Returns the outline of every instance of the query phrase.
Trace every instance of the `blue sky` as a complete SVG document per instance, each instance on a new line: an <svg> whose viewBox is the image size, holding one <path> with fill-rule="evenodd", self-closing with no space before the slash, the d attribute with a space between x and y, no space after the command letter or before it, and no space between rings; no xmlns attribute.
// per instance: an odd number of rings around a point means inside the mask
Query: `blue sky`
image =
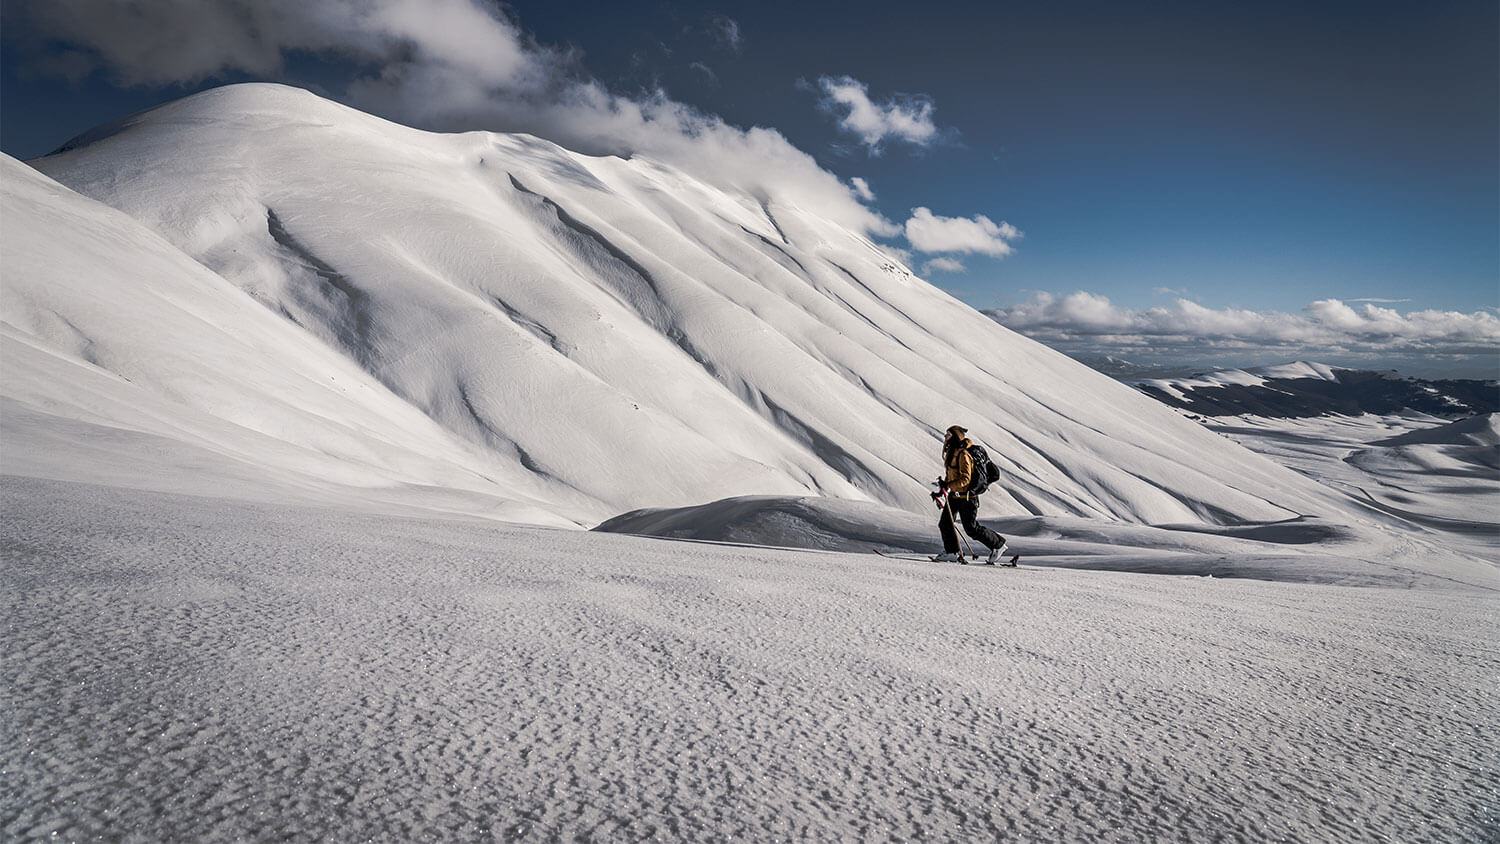
<svg viewBox="0 0 1500 844"><path fill-rule="evenodd" d="M205 0L195 6L147 1L125 18L101 0L6 0L0 68L0 149L23 159L40 155L98 122L228 81L263 79L296 83L396 120L432 128L524 129L595 152L645 151L723 169L751 165L725 151L765 145L746 129L765 127L839 181L818 199L863 226L930 280L1014 327L1075 353L1256 364L1297 357L1438 371L1451 363L1494 370L1500 342L1500 12L1494 2L930 2L926 4L746 2L513 2L503 8L480 0L377 0L339 4ZM715 147L713 155L661 137L668 129ZM839 192L851 192L877 222L847 211ZM645 119L620 122L621 105L644 104ZM610 118L591 120L583 102L609 109Z"/></svg>

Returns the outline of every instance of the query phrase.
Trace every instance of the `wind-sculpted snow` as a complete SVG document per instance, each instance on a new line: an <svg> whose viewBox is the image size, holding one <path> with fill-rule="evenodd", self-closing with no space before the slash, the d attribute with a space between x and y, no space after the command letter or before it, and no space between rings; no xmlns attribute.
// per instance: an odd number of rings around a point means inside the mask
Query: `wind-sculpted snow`
<svg viewBox="0 0 1500 844"><path fill-rule="evenodd" d="M0 179L4 272L0 417L5 431L5 471L76 480L111 480L126 486L193 483L203 490L265 496L426 499L428 506L486 513L536 523L567 524L550 510L558 491L549 492L534 474L472 447L394 395L358 366L294 325L264 308L133 220L64 188L8 158Z"/></svg>
<svg viewBox="0 0 1500 844"><path fill-rule="evenodd" d="M1412 543L1437 538L1449 553L1466 553L1500 567L1500 431L1495 413L1454 421L1410 412L1400 415L1271 420L1243 417L1214 420L1211 427L1258 451L1314 477L1388 525L1399 527L1392 553L1405 557L1438 557L1438 550L1417 550Z"/></svg>
<svg viewBox="0 0 1500 844"><path fill-rule="evenodd" d="M1051 570L920 565L863 554L780 551L257 503L8 478L0 489L0 608L8 630L0 661L0 836L8 840L616 840L1483 841L1496 830L1497 604L1491 591L1378 589Z"/></svg>
<svg viewBox="0 0 1500 844"><path fill-rule="evenodd" d="M1494 445L1500 436L1495 414L1449 423L1417 413L1405 416L1277 420L1243 418L1211 427L1324 483L1370 514L1373 524L1304 517L1230 525L1209 525L1197 522L1132 525L1062 516L1000 517L983 500L980 521L1010 539L1010 547L1034 564L1059 567L1355 585L1444 587L1458 583L1500 591L1500 461ZM689 508L644 508L605 521L596 530L667 538L842 551L892 550L933 552L937 546L935 510L901 511L877 505L826 498L736 497Z"/></svg>
<svg viewBox="0 0 1500 844"><path fill-rule="evenodd" d="M1500 446L1500 413L1489 413L1474 416L1429 428L1422 428L1372 443L1372 445L1385 447L1396 446L1419 445L1458 446L1473 449L1474 462L1495 469L1500 469L1495 463L1495 446ZM1479 450L1485 447L1491 447L1487 455Z"/></svg>
<svg viewBox="0 0 1500 844"><path fill-rule="evenodd" d="M1449 549L1447 541L1432 542L1407 537L1400 541L1319 519L1297 518L1275 522L1224 527L1194 523L1156 526L1128 525L1067 517L982 518L984 524L1008 538L1008 551L1022 555L1028 565L1091 570L1258 579L1290 582L1409 588L1449 588L1459 585L1500 591L1495 564L1496 547L1474 548L1477 559ZM935 553L938 548L935 513L921 515L870 504L814 498L745 497L693 507L634 511L608 520L595 530L671 539L825 551Z"/></svg>
<svg viewBox="0 0 1500 844"><path fill-rule="evenodd" d="M284 346L285 333L358 365L366 382L480 453L496 499L509 499L510 477L529 473L524 503L540 495L558 519L590 524L639 507L684 506L739 495L820 495L914 509L924 506L941 430L957 422L986 444L1010 481L991 505L1008 516L1063 515L1141 522L1234 522L1334 515L1341 501L1316 485L1214 436L1130 389L1013 333L921 281L864 238L774 197L728 193L651 160L584 157L533 137L482 133L439 135L403 128L285 87L250 85L221 88L140 115L32 164L70 187L124 212L230 283L194 283L241 308L247 295L285 325L247 324L265 344ZM33 275L6 278L7 286L46 288L52 232L7 219L6 235L38 253ZM119 285L113 264L78 273L81 299L93 283L153 302L157 283L138 277ZM175 337L123 339L100 327L90 336L99 351L150 358ZM135 380L142 393L201 409L200 389ZM201 379L235 387L237 370L226 367ZM45 306L65 317L83 304L52 297ZM300 427L283 425L277 434L302 447ZM30 311L10 323L36 322Z"/></svg>

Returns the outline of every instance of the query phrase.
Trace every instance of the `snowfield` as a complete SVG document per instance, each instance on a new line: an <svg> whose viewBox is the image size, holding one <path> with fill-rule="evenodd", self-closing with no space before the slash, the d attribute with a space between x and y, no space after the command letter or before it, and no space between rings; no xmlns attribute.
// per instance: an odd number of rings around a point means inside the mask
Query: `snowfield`
<svg viewBox="0 0 1500 844"><path fill-rule="evenodd" d="M419 519L14 479L5 484L4 794L0 820L6 838L178 840L695 840L1482 841L1496 829L1496 603L1492 594L1463 589L1398 590L1047 569L917 564L865 555L732 547L457 520Z"/></svg>
<svg viewBox="0 0 1500 844"><path fill-rule="evenodd" d="M1340 491L1359 506L1406 527L1409 537L1440 537L1444 547L1491 561L1500 560L1495 547L1500 537L1500 414L1486 414L1453 421L1418 413L1386 416L1336 417L1270 421L1247 416L1206 420L1206 426Z"/></svg>
<svg viewBox="0 0 1500 844"><path fill-rule="evenodd" d="M419 133L277 85L220 88L104 127L31 166L0 158L0 837L6 840L582 840L1491 841L1500 836L1500 430L1495 417L1218 418L1203 425L996 324L920 280L876 245L779 195L712 186L649 159L589 158L527 136ZM941 430L964 423L1003 469L980 513L1024 558L1020 569L916 562L939 547L927 483L938 474Z"/></svg>

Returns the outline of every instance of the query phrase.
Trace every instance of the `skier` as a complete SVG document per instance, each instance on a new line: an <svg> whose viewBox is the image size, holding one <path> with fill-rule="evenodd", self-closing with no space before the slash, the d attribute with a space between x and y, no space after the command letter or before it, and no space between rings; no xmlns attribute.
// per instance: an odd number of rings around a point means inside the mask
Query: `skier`
<svg viewBox="0 0 1500 844"><path fill-rule="evenodd" d="M984 544L989 550L986 564L995 564L1001 557L1007 541L994 531L977 523L979 494L970 490L982 488L983 484L975 475L975 462L969 448L974 444L965 436L968 430L955 424L947 430L943 450L945 475L933 497L936 502L946 496L939 524L945 551L934 560L945 562L964 562L953 517L956 512L968 536Z"/></svg>

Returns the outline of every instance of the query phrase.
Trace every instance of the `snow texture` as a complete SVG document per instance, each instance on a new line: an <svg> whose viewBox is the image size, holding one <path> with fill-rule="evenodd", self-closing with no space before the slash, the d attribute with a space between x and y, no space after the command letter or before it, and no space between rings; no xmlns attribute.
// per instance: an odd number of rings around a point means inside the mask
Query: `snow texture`
<svg viewBox="0 0 1500 844"><path fill-rule="evenodd" d="M0 594L7 623L0 826L7 840L113 838L148 840L641 840L759 840L1480 841L1495 831L1497 701L1494 595L1470 590L1397 590L1041 569L940 566L858 555L694 544L451 519L415 519L11 478L4 487L6 561Z"/></svg>

